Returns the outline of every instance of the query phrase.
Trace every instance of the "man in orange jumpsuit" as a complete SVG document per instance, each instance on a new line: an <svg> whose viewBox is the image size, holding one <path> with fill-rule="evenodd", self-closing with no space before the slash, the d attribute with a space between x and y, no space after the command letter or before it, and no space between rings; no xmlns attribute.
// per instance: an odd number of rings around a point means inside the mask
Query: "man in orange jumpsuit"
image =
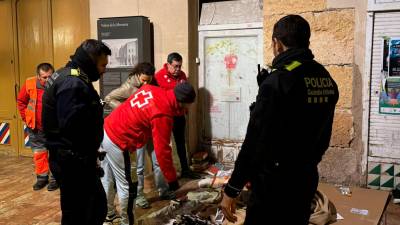
<svg viewBox="0 0 400 225"><path fill-rule="evenodd" d="M37 75L33 77L28 78L19 93L17 100L18 109L22 119L25 123L28 129L30 146L34 154L35 172L37 176L37 181L33 186L33 190L39 190L45 187L49 183L47 187L48 191L52 191L57 189L58 185L55 179L51 176L49 181L48 151L45 146L45 139L42 127L42 98L44 91L44 87L45 83L55 70L52 65L48 63L42 63L37 66L36 71Z"/></svg>

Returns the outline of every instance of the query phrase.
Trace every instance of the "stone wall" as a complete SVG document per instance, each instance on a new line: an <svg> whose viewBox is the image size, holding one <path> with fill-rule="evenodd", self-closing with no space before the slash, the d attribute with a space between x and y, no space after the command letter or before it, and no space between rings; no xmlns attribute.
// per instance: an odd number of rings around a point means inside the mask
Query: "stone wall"
<svg viewBox="0 0 400 225"><path fill-rule="evenodd" d="M355 63L355 16L357 8L352 3L356 1L349 1L345 4L340 0L336 6L334 1L326 0L264 0L263 11L264 9L264 44L265 48L264 57L264 63L271 64L273 57L271 43L272 29L275 22L285 15L292 14L298 14L305 18L310 24L311 28L311 32L310 47L314 54L316 60L325 66L337 83L339 87L340 95L336 110L330 148L325 155L323 160L320 165L320 176L322 181L334 183L343 183L362 184L362 178L361 165L362 151L360 142L361 138L361 124L361 118L362 113L355 109L355 102L361 101L361 97L358 94L357 89L362 90L361 83L358 81L361 76L358 67ZM358 84L354 85L356 79ZM354 97L360 98L355 100Z"/></svg>

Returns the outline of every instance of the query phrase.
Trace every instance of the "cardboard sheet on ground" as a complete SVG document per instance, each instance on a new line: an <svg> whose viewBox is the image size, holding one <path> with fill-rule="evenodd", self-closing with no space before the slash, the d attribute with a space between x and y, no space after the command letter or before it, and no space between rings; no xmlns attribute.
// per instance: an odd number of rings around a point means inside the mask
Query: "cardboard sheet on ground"
<svg viewBox="0 0 400 225"><path fill-rule="evenodd" d="M387 204L389 196L389 192L375 190L355 187L351 187L352 195L348 196L343 195L338 191L337 187L328 184L320 183L318 189L327 195L330 201L332 201L336 208L338 213L345 219L339 220L334 224L341 225L378 225L386 209Z"/></svg>

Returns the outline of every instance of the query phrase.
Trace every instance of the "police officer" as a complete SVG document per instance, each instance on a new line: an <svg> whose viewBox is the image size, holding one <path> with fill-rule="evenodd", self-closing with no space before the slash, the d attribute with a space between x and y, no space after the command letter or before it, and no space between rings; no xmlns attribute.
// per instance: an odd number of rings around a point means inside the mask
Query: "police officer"
<svg viewBox="0 0 400 225"><path fill-rule="evenodd" d="M307 21L298 15L289 15L282 18L273 26L272 45L275 57L272 64L272 73L268 76L259 77L260 86L255 105L251 113L245 139L237 159L233 173L224 191L224 197L221 203L221 207L226 219L230 221L235 221L235 199L240 193L246 183L250 181L252 193L247 208L245 224L269 224L273 225L284 224L307 225L310 217L311 202L317 188L319 179L317 166L329 146L335 107L338 100L338 87L326 69L317 62L313 60L314 56L309 48L310 27Z"/></svg>
<svg viewBox="0 0 400 225"><path fill-rule="evenodd" d="M60 185L60 198L62 214L61 224L66 225L86 224L91 225L102 224L106 216L107 209L106 196L100 180L100 174L97 159L98 150L103 138L103 111L99 96L91 83L97 81L104 72L108 61L107 55L111 55L111 50L99 40L88 39L79 46L65 67L58 70L47 80L45 93L43 97L43 127L47 140L46 144L50 152L50 167Z"/></svg>

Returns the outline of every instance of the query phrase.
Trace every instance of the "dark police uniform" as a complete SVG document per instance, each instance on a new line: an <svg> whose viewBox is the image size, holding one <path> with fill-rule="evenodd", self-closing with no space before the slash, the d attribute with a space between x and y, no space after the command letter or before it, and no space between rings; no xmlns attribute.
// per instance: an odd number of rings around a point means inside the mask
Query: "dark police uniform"
<svg viewBox="0 0 400 225"><path fill-rule="evenodd" d="M93 63L89 63L90 58L86 55L81 52L88 63L82 63L82 60L74 62L74 57L66 67L59 70L53 74L46 84L46 91L43 97L43 126L47 141L46 145L50 151L50 166L53 173L60 186L62 217L62 225L88 224L89 225L102 224L106 216L107 208L106 196L100 180L99 168L97 166L97 153L103 138L103 112L99 97L93 86L90 77L84 72L89 71L98 71ZM89 65L92 68L84 68ZM82 67L77 65L82 64Z"/></svg>
<svg viewBox="0 0 400 225"><path fill-rule="evenodd" d="M258 79L260 86L255 105L251 112L245 140L239 153L231 179L225 189L225 193L231 197L237 197L247 181L251 183L252 192L247 210L245 224L278 225L276 224L308 225L310 213L310 205L318 184L318 173L317 166L329 146L335 107L338 100L338 87L326 69L321 65L313 60L314 57L310 49L289 49L276 57L273 62L273 69L271 74Z"/></svg>

